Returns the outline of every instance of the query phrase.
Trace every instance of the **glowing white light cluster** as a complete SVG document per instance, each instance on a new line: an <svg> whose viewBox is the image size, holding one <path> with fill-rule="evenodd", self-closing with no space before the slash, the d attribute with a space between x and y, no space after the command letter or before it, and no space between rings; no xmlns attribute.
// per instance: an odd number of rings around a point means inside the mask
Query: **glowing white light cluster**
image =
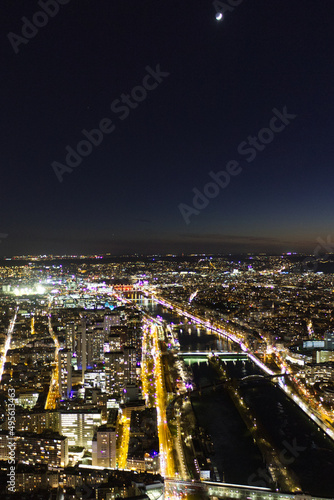
<svg viewBox="0 0 334 500"><path fill-rule="evenodd" d="M41 295L45 294L46 290L42 285L38 284L31 288L25 287L22 288L18 287L14 288L13 292L16 296L29 295Z"/></svg>

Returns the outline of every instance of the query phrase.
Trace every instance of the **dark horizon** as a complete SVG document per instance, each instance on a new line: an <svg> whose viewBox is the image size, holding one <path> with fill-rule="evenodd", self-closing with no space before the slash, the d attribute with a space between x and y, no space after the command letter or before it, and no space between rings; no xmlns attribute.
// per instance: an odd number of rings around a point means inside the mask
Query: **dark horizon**
<svg viewBox="0 0 334 500"><path fill-rule="evenodd" d="M47 254L35 255L31 254L0 257L0 265L22 265L28 263L42 263L42 265L47 265L51 263L79 264L83 263L96 264L100 263L103 264L125 262L142 262L146 263L159 262L201 262L210 262L211 260L222 259L234 261L239 259L241 261L261 260L262 258L281 257L287 259L291 262L305 262L304 270L315 271L310 264L307 268L307 262L316 263L317 270L321 264L321 266L329 264L330 268L333 261L334 263L334 253L323 254L316 257L312 253L302 252L290 252L286 253L268 252L244 252L242 253L182 253L178 254L174 253L152 253L146 254L142 253L113 255L109 253L105 254L101 253L97 254L70 254L66 255L52 254Z"/></svg>
<svg viewBox="0 0 334 500"><path fill-rule="evenodd" d="M188 255L195 254L212 255L257 254L264 253L270 255L278 255L291 253L317 255L317 249L321 248L320 254L330 253L334 250L334 246L330 243L326 245L326 240L319 237L313 241L293 244L289 242L276 242L269 238L266 243L262 238L238 238L234 240L228 237L225 240L224 237L219 238L209 237L206 242L205 237L189 239L188 243L183 243L165 241L149 244L137 241L132 244L124 243L117 252L114 245L113 250L106 244L100 246L97 241L89 245L86 241L83 245L77 244L68 246L56 244L40 245L25 245L26 252L16 253L3 253L4 245L2 245L0 258L10 258L16 256L29 255L33 256L50 255L62 256L81 255L110 255L116 257L141 255L145 256L150 255ZM28 251L30 247L33 251ZM38 251L41 247L43 251ZM331 247L332 250L328 252Z"/></svg>

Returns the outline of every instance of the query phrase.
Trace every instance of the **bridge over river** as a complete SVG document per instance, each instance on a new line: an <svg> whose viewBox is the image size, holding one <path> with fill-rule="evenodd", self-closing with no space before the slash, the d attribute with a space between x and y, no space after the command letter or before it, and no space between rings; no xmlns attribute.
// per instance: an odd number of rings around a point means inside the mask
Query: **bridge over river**
<svg viewBox="0 0 334 500"><path fill-rule="evenodd" d="M196 360L204 360L210 357L215 356L226 361L247 361L249 357L245 353L226 351L227 352L219 351L215 351L211 350L209 351L180 351L176 354L180 357L184 359L188 359L190 358Z"/></svg>
<svg viewBox="0 0 334 500"><path fill-rule="evenodd" d="M179 499L183 498L200 499L209 499L213 498L226 499L251 500L329 500L324 498L308 495L277 492L265 487L252 487L247 485L243 485L226 483L207 481L182 481L165 479L165 499Z"/></svg>

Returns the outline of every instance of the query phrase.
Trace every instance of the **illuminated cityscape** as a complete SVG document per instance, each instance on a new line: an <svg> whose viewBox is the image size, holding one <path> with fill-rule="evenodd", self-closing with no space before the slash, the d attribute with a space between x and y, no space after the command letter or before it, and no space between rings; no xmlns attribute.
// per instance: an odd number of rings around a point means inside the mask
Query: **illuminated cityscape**
<svg viewBox="0 0 334 500"><path fill-rule="evenodd" d="M1 271L1 472L5 477L11 442L15 442L16 491L22 493L43 491L69 498L80 488L87 488L90 498L110 498L145 495L150 498L295 498L309 495L313 498L331 498L333 491L330 473L334 450L334 328L331 312L334 307L332 273L301 271L299 264L305 255L260 255L218 256L201 254L181 257L156 255L139 258L40 258L2 261ZM12 438L7 394L9 389L15 392L15 431ZM327 265L334 263L334 257L328 256Z"/></svg>
<svg viewBox="0 0 334 500"><path fill-rule="evenodd" d="M0 500L334 500L334 241L333 228L334 0L1 0L1 99L0 356Z"/></svg>

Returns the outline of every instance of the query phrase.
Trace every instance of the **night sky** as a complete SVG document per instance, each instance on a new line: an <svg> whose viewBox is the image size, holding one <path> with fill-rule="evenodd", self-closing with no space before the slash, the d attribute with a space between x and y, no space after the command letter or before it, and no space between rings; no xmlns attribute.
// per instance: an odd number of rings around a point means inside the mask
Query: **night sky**
<svg viewBox="0 0 334 500"><path fill-rule="evenodd" d="M53 14L37 14L43 10L36 0L2 0L1 33L1 223L0 255L46 254L123 253L268 252L314 250L318 237L333 239L334 161L334 4L333 0L233 0L222 21L216 21L216 6L209 0L59 0L56 6L53 0L46 7ZM96 145L81 142L83 156L71 172L66 160L67 146L76 150L79 142L87 139L82 132L98 128L102 124L108 132L93 136ZM235 167L226 187L209 187L212 198L193 201L195 188L201 193L212 179L209 173L226 171L227 165ZM291 117L283 122L273 117L284 110ZM267 144L256 139L257 146L248 146L248 140L260 135ZM57 175L53 167L61 163L67 171ZM28 26L33 19L40 27Z"/></svg>

